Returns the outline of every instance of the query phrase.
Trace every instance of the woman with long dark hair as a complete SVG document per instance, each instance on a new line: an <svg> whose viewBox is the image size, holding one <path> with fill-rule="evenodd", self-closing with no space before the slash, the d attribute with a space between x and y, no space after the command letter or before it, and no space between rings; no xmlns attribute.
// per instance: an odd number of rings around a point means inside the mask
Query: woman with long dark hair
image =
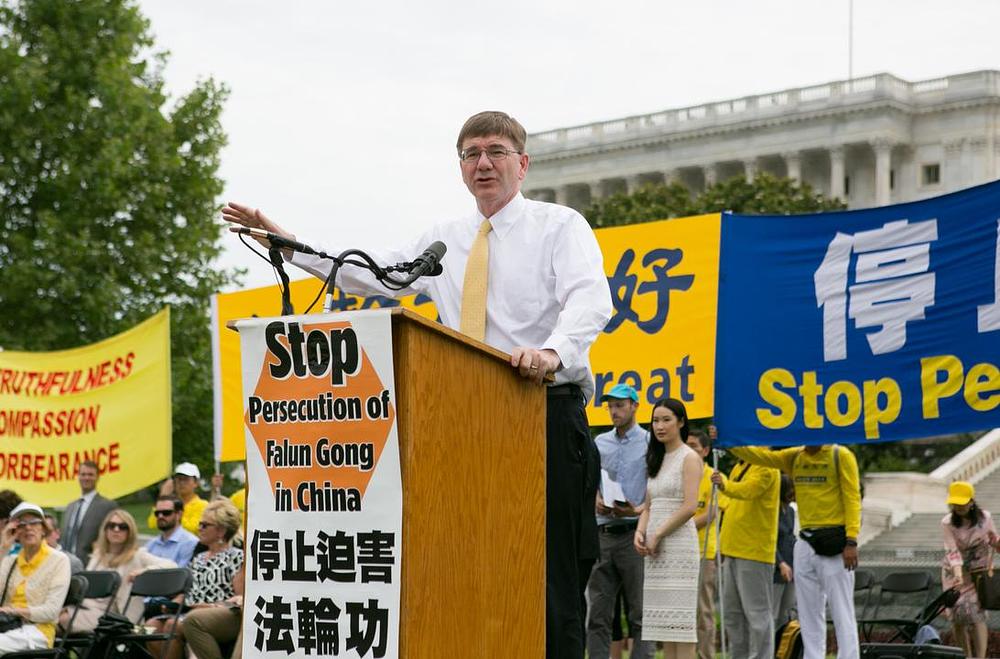
<svg viewBox="0 0 1000 659"><path fill-rule="evenodd" d="M698 488L702 473L702 458L685 443L689 433L689 423L685 407L679 400L667 398L657 401L652 408L651 437L647 454L647 469L648 479L646 499L649 503L640 517L634 540L636 550L645 557L642 636L644 640L664 641L664 658L694 658L696 649L696 617L699 571L700 563L696 528L692 518L697 508Z"/></svg>
<svg viewBox="0 0 1000 659"><path fill-rule="evenodd" d="M941 521L944 540L945 553L942 570L942 587L947 588L957 587L961 595L953 608L948 611L953 625L957 643L962 646L969 657L986 657L988 634L986 613L980 606L973 577L974 573L987 570L991 562L991 555L998 542L998 536L990 513L976 505L974 488L969 482L955 481L949 487L948 504L951 510Z"/></svg>

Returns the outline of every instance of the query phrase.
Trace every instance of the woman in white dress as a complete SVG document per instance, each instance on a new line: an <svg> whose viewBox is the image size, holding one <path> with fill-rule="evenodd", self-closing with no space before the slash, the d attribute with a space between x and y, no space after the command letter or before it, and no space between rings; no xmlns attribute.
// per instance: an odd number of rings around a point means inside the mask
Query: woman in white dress
<svg viewBox="0 0 1000 659"><path fill-rule="evenodd" d="M699 572L700 564L696 529L692 518L696 510L703 464L700 456L686 445L689 427L685 406L677 399L661 399L654 404L651 424L653 439L649 445L647 456L648 483L646 500L650 503L641 514L634 540L636 550L645 557L642 636L644 640L664 641L664 658L693 659L696 653L696 618Z"/></svg>

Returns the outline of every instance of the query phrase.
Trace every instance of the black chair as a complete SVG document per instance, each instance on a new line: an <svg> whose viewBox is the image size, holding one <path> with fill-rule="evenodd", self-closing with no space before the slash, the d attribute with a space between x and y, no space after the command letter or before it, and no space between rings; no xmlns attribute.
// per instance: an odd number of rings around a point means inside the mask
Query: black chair
<svg viewBox="0 0 1000 659"><path fill-rule="evenodd" d="M871 601L877 582L872 572L860 569L855 571L854 596L856 619L863 619L874 617L870 609L872 605Z"/></svg>
<svg viewBox="0 0 1000 659"><path fill-rule="evenodd" d="M889 574L882 580L874 607L870 616L859 620L859 634L863 640L871 640L872 633L876 627L890 627L895 629L898 635L901 623L910 624L921 615L930 603L931 575L923 570L912 572L897 572Z"/></svg>
<svg viewBox="0 0 1000 659"><path fill-rule="evenodd" d="M114 597L117 593L121 583L121 576L117 571L83 571L77 574L87 579L88 586L85 597L91 599L107 598L108 602L102 613L107 613L113 605ZM63 638L63 647L67 651L74 650L78 656L86 657L95 642L96 637L93 631L73 632L67 628Z"/></svg>
<svg viewBox="0 0 1000 659"><path fill-rule="evenodd" d="M171 615L172 623L166 632L154 634L128 634L114 637L113 642L118 647L125 646L137 656L154 657L145 644L151 641L163 641L159 656L164 657L174 636L186 595L192 584L192 575L186 568L172 568L146 571L135 577L125 609L134 597L163 597L171 599L179 595L183 596L180 605ZM142 622L141 617L135 621L136 625Z"/></svg>
<svg viewBox="0 0 1000 659"><path fill-rule="evenodd" d="M71 577L69 589L64 602L64 606L73 608L67 629L71 630L81 603L85 597L88 587L87 579L81 573ZM56 659L67 656L64 647L66 636L61 636L56 646L50 649L31 650L9 653L4 655L5 659L33 659L37 658Z"/></svg>

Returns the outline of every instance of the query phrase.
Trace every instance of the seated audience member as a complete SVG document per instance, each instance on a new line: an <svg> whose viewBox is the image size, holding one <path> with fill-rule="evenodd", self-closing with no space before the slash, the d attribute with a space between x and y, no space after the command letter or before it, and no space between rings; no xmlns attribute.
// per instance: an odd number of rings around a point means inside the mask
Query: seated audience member
<svg viewBox="0 0 1000 659"><path fill-rule="evenodd" d="M207 547L206 551L195 555L188 566L192 574L192 586L186 599L187 611L167 654L168 659L179 659L183 656L184 644L188 642L193 653L201 659L221 656L220 644L233 642L238 635L241 617L239 607L242 603L242 581L243 551L231 545L241 525L239 512L227 498L208 503L199 522L199 541ZM151 619L149 623L159 632L167 629L173 619L165 616ZM150 643L150 649L155 655L160 649L158 643ZM188 618L193 615L196 621L188 623Z"/></svg>
<svg viewBox="0 0 1000 659"><path fill-rule="evenodd" d="M4 557L0 565L0 583L5 584L0 611L24 619L21 626L0 634L0 656L17 651L53 648L56 622L70 585L70 564L66 555L50 548L44 539L44 514L41 507L24 501L11 511L5 534L11 529L20 548L17 554Z"/></svg>
<svg viewBox="0 0 1000 659"><path fill-rule="evenodd" d="M171 495L159 496L154 507L154 514L160 534L146 544L146 550L155 556L172 560L179 567L186 567L193 555L198 538L181 526L184 504L178 497Z"/></svg>
<svg viewBox="0 0 1000 659"><path fill-rule="evenodd" d="M44 524L45 534L45 541L51 548L64 553L69 558L71 569L71 573L75 574L83 570L84 567L79 557L74 554L65 551L62 547L59 542L61 535L59 527L55 517L50 514L46 514Z"/></svg>
<svg viewBox="0 0 1000 659"><path fill-rule="evenodd" d="M184 462L177 465L174 471L172 481L172 491L162 488L159 495L175 494L183 503L183 513L180 524L191 533L197 533L199 520L208 502L197 494L197 489L200 479L200 472L197 466L188 462ZM155 513L151 510L147 522L149 529L158 529Z"/></svg>
<svg viewBox="0 0 1000 659"><path fill-rule="evenodd" d="M111 610L125 615L134 621L138 619L143 609L141 597L129 598L131 583L135 577L146 570L177 567L173 561L157 557L138 546L137 524L131 514L122 509L115 509L105 516L87 570L117 571L123 580L115 597ZM74 631L87 631L95 629L99 618L107 610L108 598L86 598L82 604L73 624ZM60 617L60 624L65 628L72 611L65 608Z"/></svg>

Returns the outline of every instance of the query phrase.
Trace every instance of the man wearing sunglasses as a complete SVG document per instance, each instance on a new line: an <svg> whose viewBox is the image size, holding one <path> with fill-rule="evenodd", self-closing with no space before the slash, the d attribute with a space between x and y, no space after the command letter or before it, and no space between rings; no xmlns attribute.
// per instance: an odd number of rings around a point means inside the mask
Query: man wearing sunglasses
<svg viewBox="0 0 1000 659"><path fill-rule="evenodd" d="M349 294L393 296L424 293L433 300L444 324L512 355L510 363L519 375L540 385L550 373L555 381L548 387L546 486L546 653L549 659L582 659L584 652L583 574L597 555L597 533L593 513L596 484L588 489L587 475L598 470L598 455L588 432L584 406L595 390L589 363L589 348L610 318L612 305L601 252L591 229L579 212L562 206L526 199L519 193L529 167L525 128L507 113L488 111L471 116L460 130L456 146L462 180L476 201L476 209L464 217L435 226L402 249L372 249L367 252L381 265L413 260L431 243L441 240L448 249L441 276L421 278L402 291L388 291L361 268L342 268L337 284ZM255 209L232 202L222 210L223 219L236 225L264 230L290 239L295 237ZM298 253L285 255L292 263L324 280L330 271L330 262ZM339 253L339 249L321 246L329 254Z"/></svg>
<svg viewBox="0 0 1000 659"><path fill-rule="evenodd" d="M173 561L179 567L185 567L191 559L195 548L198 543L198 538L181 526L184 504L178 497L170 495L158 496L153 509L157 528L161 533L147 543L146 548L153 555Z"/></svg>

